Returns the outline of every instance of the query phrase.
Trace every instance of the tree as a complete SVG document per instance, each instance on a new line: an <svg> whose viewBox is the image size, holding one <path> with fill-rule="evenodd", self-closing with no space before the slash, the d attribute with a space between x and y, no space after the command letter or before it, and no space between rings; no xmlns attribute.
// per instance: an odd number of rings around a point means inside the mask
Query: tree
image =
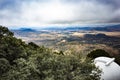
<svg viewBox="0 0 120 80"><path fill-rule="evenodd" d="M3 74L7 72L10 68L10 66L9 61L4 58L0 58L0 74Z"/></svg>
<svg viewBox="0 0 120 80"><path fill-rule="evenodd" d="M92 51L86 56L93 59L94 59L98 57L104 56L105 57L110 57L109 53L108 53L105 51L101 49L97 49L97 50Z"/></svg>
<svg viewBox="0 0 120 80"><path fill-rule="evenodd" d="M120 65L120 55L115 55L115 62Z"/></svg>
<svg viewBox="0 0 120 80"><path fill-rule="evenodd" d="M18 39L14 37L12 32L10 31L5 27L0 26L0 80L99 80L99 73L97 73L93 75L91 75L92 71L96 69L95 66L96 65L93 65L91 61L86 59L87 60L81 61L82 60L78 57L73 55L66 56L62 54L65 52L60 51L60 54L54 54L51 49L43 47L44 46L39 47L39 46L32 42L28 43L30 44L26 44L20 39Z"/></svg>
<svg viewBox="0 0 120 80"><path fill-rule="evenodd" d="M13 32L9 31L9 29L5 27L1 26L0 27L0 39L2 35L3 36L13 36Z"/></svg>
<svg viewBox="0 0 120 80"><path fill-rule="evenodd" d="M8 30L8 28L0 26L0 58L4 58L8 60L10 64L13 64L14 62L14 60L18 59L16 58L25 57L26 56L25 47L25 43L21 41L23 40L19 39L18 39L14 37L12 32Z"/></svg>
<svg viewBox="0 0 120 80"><path fill-rule="evenodd" d="M39 47L39 46L32 42L31 42L27 44L29 45L27 46L29 46L34 49L40 48Z"/></svg>

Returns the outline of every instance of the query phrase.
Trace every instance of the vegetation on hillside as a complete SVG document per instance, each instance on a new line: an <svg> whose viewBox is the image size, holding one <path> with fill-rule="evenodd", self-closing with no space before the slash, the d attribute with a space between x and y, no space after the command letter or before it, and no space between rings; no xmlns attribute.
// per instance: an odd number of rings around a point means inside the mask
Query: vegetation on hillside
<svg viewBox="0 0 120 80"><path fill-rule="evenodd" d="M110 57L109 53L108 53L105 51L101 49L97 49L97 50L92 51L86 56L91 58L94 59L98 57Z"/></svg>
<svg viewBox="0 0 120 80"><path fill-rule="evenodd" d="M63 53L64 52L60 51L60 54L56 54L50 49L46 48L43 46L39 46L31 42L27 44L20 39L15 38L12 32L9 31L8 28L1 26L0 27L0 80L99 80L99 71L97 68L96 69L93 63L92 65L92 61L88 59L82 60L83 59L79 57L74 55L63 55ZM98 73L92 73L92 71L97 71Z"/></svg>
<svg viewBox="0 0 120 80"><path fill-rule="evenodd" d="M101 57L112 57L110 58L114 57L115 58L115 62L119 65L120 65L120 55L119 54L115 55L112 55L105 51L106 50L99 49L95 49L97 50L94 50L89 53L88 52L87 58L96 59L94 58Z"/></svg>

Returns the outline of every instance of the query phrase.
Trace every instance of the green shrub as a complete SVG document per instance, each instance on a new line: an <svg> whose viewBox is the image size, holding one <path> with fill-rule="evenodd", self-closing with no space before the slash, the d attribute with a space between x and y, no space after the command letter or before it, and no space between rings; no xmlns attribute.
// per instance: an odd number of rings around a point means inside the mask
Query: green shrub
<svg viewBox="0 0 120 80"><path fill-rule="evenodd" d="M40 47L32 42L28 44L26 44L21 40L14 37L13 38L13 33L8 30L7 28L0 26L0 80L99 80L99 73L97 73L93 75L91 75L91 72L96 69L94 64L92 64L91 60L87 60L81 61L81 59L76 56L68 55L70 56L65 56L61 50L60 53L60 54L55 54L49 49L44 47ZM60 55L61 53L63 55Z"/></svg>
<svg viewBox="0 0 120 80"><path fill-rule="evenodd" d="M92 51L86 56L93 59L94 59L98 57L110 57L109 53L108 53L105 51L101 49L97 49L97 50Z"/></svg>

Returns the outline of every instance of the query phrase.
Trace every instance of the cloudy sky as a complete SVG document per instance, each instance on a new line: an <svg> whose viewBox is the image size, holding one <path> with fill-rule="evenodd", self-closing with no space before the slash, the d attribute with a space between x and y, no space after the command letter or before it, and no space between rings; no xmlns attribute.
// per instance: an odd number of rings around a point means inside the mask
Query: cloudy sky
<svg viewBox="0 0 120 80"><path fill-rule="evenodd" d="M0 25L9 26L41 26L58 25L71 25L88 24L97 24L112 23L116 23L116 24L120 23L120 0L0 0Z"/></svg>

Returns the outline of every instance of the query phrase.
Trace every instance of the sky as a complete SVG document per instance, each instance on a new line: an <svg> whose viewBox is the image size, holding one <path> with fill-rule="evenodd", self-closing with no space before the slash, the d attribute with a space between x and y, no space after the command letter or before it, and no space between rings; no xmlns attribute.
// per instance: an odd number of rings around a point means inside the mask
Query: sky
<svg viewBox="0 0 120 80"><path fill-rule="evenodd" d="M59 26L72 25L89 24L119 24L120 22L120 0L0 0L0 25L7 26L17 27L22 26L27 26L31 27L38 26L36 27L45 26Z"/></svg>

